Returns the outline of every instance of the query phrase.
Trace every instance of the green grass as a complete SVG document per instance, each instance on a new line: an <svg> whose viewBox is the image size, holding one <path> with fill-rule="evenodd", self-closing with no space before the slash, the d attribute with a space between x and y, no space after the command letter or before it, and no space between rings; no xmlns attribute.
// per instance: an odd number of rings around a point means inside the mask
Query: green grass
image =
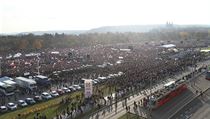
<svg viewBox="0 0 210 119"><path fill-rule="evenodd" d="M12 119L16 117L17 117L18 114L22 114L29 111L30 110L34 110L34 109L42 107L46 105L57 103L59 103L62 99L63 98L70 96L72 97L76 97L76 95L80 95L81 93L81 91L79 91L68 95L64 95L54 99L48 101L33 105L33 106L28 107L16 110L17 111L11 111L13 112L6 113L0 116L0 119ZM59 105L55 105L55 106L50 107L46 109L44 109L40 111L37 112L47 112L47 114L55 115L54 112L55 108L56 110L58 106L59 108ZM35 113L36 112L29 114L26 118L28 119L32 119Z"/></svg>
<svg viewBox="0 0 210 119"><path fill-rule="evenodd" d="M117 119L146 119L135 114L129 113L127 113L122 116Z"/></svg>
<svg viewBox="0 0 210 119"><path fill-rule="evenodd" d="M78 91L70 94L64 95L54 99L44 102L36 104L32 106L16 110L16 111L9 112L2 115L0 115L0 119L11 119L16 118L18 114L22 114L28 112L29 110L33 110L37 108L43 107L45 105L54 104L56 104L45 109L41 109L43 110L32 112L34 113L26 114L28 115L21 118L29 119L33 119L34 115L38 112L41 114L45 114L47 117L48 118L52 118L56 116L56 114L60 114L63 110L65 110L67 106L71 107L71 103L70 103L66 105L58 104L64 98L71 97L73 99L73 103L74 101L77 102L78 100L76 98L77 95L81 95L82 91ZM101 85L100 84L99 89L103 91L104 95L108 95L109 94L114 91L114 86L111 90L111 92L109 90L107 86L105 85ZM93 109L88 112L84 114L86 114L90 113L96 110L94 109Z"/></svg>
<svg viewBox="0 0 210 119"><path fill-rule="evenodd" d="M210 50L210 47L206 47L208 48L201 48L201 50Z"/></svg>

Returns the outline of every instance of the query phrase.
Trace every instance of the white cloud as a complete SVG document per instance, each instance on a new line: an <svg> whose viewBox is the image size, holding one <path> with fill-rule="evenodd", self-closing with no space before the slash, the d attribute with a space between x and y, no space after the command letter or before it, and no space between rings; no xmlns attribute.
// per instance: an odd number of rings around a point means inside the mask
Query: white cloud
<svg viewBox="0 0 210 119"><path fill-rule="evenodd" d="M149 24L163 24L167 21L172 21L177 24L209 24L210 18L210 13L209 15L210 7L210 0L11 0L0 0L1 4L0 5L1 14L0 23L0 32L19 32L26 31L49 30L76 29L89 29L95 27L110 25Z"/></svg>

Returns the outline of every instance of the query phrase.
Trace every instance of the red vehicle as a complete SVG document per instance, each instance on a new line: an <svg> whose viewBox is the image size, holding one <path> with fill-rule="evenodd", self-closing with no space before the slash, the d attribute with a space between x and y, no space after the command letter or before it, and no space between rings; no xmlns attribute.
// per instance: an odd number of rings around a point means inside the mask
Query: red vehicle
<svg viewBox="0 0 210 119"><path fill-rule="evenodd" d="M206 80L210 80L210 72L209 70L206 74Z"/></svg>
<svg viewBox="0 0 210 119"><path fill-rule="evenodd" d="M187 90L187 87L184 80L180 80L178 81L172 81L164 85L164 88L155 92L149 96L148 103L149 104L147 104L150 109L155 109L163 105L171 100L175 97L179 95L186 90Z"/></svg>

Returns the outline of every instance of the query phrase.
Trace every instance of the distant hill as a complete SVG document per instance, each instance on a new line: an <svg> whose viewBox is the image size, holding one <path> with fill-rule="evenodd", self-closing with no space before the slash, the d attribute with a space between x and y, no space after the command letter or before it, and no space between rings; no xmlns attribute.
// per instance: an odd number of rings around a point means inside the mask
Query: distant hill
<svg viewBox="0 0 210 119"><path fill-rule="evenodd" d="M68 34L75 34L76 35L81 34L86 32L86 30L56 30L58 31L54 30L52 31L37 31L27 32L17 33L20 34L27 34L31 33L37 35L42 35L46 33L47 34L56 34L54 33L63 34L61 33Z"/></svg>
<svg viewBox="0 0 210 119"><path fill-rule="evenodd" d="M99 33L114 32L121 32L119 33L128 32L148 32L155 29L166 29L170 28L168 29L179 28L210 28L210 25L170 25L168 26L164 24L160 24L158 25L132 25L116 26L108 26L96 28L88 30L87 33Z"/></svg>
<svg viewBox="0 0 210 119"><path fill-rule="evenodd" d="M194 28L199 27L210 28L210 25L174 25L169 27L164 24L160 24L158 25L131 25L115 26L107 26L95 28L88 30L60 30L44 31L39 31L25 32L17 33L1 34L0 35L18 35L27 34L31 33L37 35L41 35L46 33L49 34L56 34L54 33L63 34L61 33L68 34L76 34L74 35L89 33L101 33L114 32L112 33L121 32L119 33L128 32L149 32L151 30L156 29L173 28Z"/></svg>
<svg viewBox="0 0 210 119"><path fill-rule="evenodd" d="M92 29L86 32L91 33L96 33L94 32L99 33L114 32L147 32L153 29L160 28L162 28L166 25L127 25L123 26L109 26L101 27Z"/></svg>
<svg viewBox="0 0 210 119"><path fill-rule="evenodd" d="M107 26L95 28L88 30L61 30L55 31L57 30L49 31L40 31L26 32L18 33L21 34L27 34L32 33L36 35L41 35L45 33L49 34L53 34L57 33L62 34L62 33L67 34L74 34L76 35L86 33L101 33L114 32L112 33L117 32L122 32L120 33L127 32L147 32L153 29L160 28L164 27L166 25L127 25L123 26Z"/></svg>

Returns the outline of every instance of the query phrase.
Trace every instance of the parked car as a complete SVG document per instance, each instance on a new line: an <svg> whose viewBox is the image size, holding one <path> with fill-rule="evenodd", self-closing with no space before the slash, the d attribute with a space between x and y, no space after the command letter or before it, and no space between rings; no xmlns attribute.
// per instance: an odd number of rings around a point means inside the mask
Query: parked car
<svg viewBox="0 0 210 119"><path fill-rule="evenodd" d="M92 79L92 82L95 86L98 82L94 80L93 81Z"/></svg>
<svg viewBox="0 0 210 119"><path fill-rule="evenodd" d="M57 91L59 95L61 95L65 93L64 90L60 89L57 90Z"/></svg>
<svg viewBox="0 0 210 119"><path fill-rule="evenodd" d="M52 98L52 97L49 93L45 92L44 91L41 95L42 98L47 100Z"/></svg>
<svg viewBox="0 0 210 119"><path fill-rule="evenodd" d="M36 103L36 101L32 98L26 98L25 100L27 104L31 104L31 105Z"/></svg>
<svg viewBox="0 0 210 119"><path fill-rule="evenodd" d="M18 104L20 107L24 107L28 105L24 100L18 100Z"/></svg>
<svg viewBox="0 0 210 119"><path fill-rule="evenodd" d="M100 80L96 79L93 80L96 81L98 83L100 83Z"/></svg>
<svg viewBox="0 0 210 119"><path fill-rule="evenodd" d="M82 89L80 88L82 87L78 85L74 85L72 86L78 90Z"/></svg>
<svg viewBox="0 0 210 119"><path fill-rule="evenodd" d="M66 93L70 93L72 91L66 87L63 87L62 90Z"/></svg>
<svg viewBox="0 0 210 119"><path fill-rule="evenodd" d="M102 82L103 82L108 78L106 77L98 77L98 79Z"/></svg>
<svg viewBox="0 0 210 119"><path fill-rule="evenodd" d="M7 104L7 108L10 110L16 110L17 108L17 104L15 104L11 102Z"/></svg>
<svg viewBox="0 0 210 119"><path fill-rule="evenodd" d="M72 86L67 87L73 92L73 91L77 91L75 90L77 89Z"/></svg>
<svg viewBox="0 0 210 119"><path fill-rule="evenodd" d="M8 108L5 106L0 106L0 112L2 113L7 112Z"/></svg>
<svg viewBox="0 0 210 119"><path fill-rule="evenodd" d="M79 85L81 88L81 89L84 88L84 83L83 83ZM79 90L80 90L80 89L79 88Z"/></svg>
<svg viewBox="0 0 210 119"><path fill-rule="evenodd" d="M60 95L55 91L51 91L51 93L50 93L52 97L56 97Z"/></svg>
<svg viewBox="0 0 210 119"><path fill-rule="evenodd" d="M42 97L37 95L38 96L34 96L34 100L37 102L41 102L42 101Z"/></svg>

